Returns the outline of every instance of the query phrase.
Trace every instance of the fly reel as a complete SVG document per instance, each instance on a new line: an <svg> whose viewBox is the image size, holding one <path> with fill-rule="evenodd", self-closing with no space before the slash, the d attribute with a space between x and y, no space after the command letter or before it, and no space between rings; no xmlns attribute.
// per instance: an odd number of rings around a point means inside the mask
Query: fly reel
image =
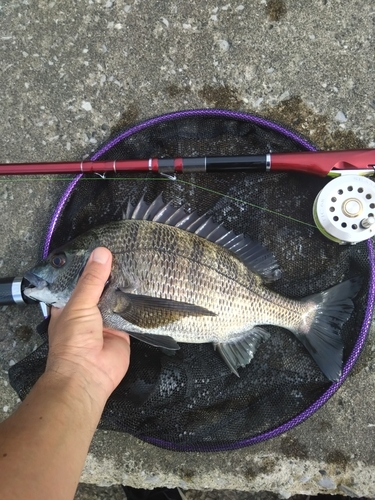
<svg viewBox="0 0 375 500"><path fill-rule="evenodd" d="M315 200L313 208L313 215L315 223L321 232L328 238L340 244L355 244L368 239L375 235L375 183L368 178L357 175L342 175L329 182L319 193Z"/></svg>

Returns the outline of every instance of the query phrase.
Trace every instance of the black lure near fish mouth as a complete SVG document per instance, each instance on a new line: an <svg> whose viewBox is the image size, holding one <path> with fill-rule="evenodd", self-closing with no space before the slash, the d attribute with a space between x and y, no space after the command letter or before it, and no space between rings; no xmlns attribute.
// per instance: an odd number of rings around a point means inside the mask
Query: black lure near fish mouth
<svg viewBox="0 0 375 500"><path fill-rule="evenodd" d="M348 280L320 293L298 300L289 299L272 291L264 285L280 278L281 272L274 256L259 243L227 230L205 215L200 216L195 212L189 214L181 207L176 209L169 203L165 204L161 195L149 206L142 198L135 207L129 203L123 220L110 223L91 229L52 253L43 261L25 275L32 285L23 292L31 298L59 307L66 304L93 249L98 246L106 246L113 254L111 277L98 304L105 327L121 330L146 343L172 351L179 349L179 342L196 343L212 343L233 373L239 376L238 369L250 363L261 343L271 337L266 325L274 325L288 329L301 341L327 378L332 381L338 380L341 374L343 359L343 343L340 332L343 325L350 317L354 308L353 300L362 285L359 279Z"/></svg>

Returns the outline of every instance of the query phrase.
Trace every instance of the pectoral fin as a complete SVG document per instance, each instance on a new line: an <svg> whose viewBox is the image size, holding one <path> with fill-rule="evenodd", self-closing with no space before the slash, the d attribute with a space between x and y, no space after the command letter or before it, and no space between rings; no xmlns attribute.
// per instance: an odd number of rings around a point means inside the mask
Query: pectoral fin
<svg viewBox="0 0 375 500"><path fill-rule="evenodd" d="M268 332L259 327L255 327L243 336L230 342L214 344L215 350L216 348L232 372L239 377L237 369L239 367L245 367L252 359L258 347L261 342L268 339L270 335Z"/></svg>
<svg viewBox="0 0 375 500"><path fill-rule="evenodd" d="M113 311L118 314L127 321L133 324L146 329L156 328L176 321L187 316L216 316L216 314L205 308L189 303L160 298L129 293L124 289L120 289L116 291L116 302Z"/></svg>

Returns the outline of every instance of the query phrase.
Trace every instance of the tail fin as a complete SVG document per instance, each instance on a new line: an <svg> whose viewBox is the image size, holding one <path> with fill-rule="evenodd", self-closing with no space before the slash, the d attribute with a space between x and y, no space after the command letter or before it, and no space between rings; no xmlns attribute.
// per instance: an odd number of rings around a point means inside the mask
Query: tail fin
<svg viewBox="0 0 375 500"><path fill-rule="evenodd" d="M301 302L311 305L299 327L294 333L307 349L326 377L332 381L336 381L341 377L343 358L343 342L340 332L343 325L349 318L354 308L353 299L357 294L361 286L361 278L353 278L335 286L321 293L304 298Z"/></svg>

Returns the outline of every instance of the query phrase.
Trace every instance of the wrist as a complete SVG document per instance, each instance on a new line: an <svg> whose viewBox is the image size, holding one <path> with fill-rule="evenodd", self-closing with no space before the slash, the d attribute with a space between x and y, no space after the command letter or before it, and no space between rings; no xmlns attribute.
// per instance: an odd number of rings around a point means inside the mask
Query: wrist
<svg viewBox="0 0 375 500"><path fill-rule="evenodd" d="M83 415L87 415L87 423L90 422L95 428L99 421L107 399L105 392L99 389L91 383L87 381L83 375L75 372L69 373L61 373L53 369L47 369L37 382L39 389L46 393L50 392L52 397L59 400L62 405L70 412L78 412Z"/></svg>

